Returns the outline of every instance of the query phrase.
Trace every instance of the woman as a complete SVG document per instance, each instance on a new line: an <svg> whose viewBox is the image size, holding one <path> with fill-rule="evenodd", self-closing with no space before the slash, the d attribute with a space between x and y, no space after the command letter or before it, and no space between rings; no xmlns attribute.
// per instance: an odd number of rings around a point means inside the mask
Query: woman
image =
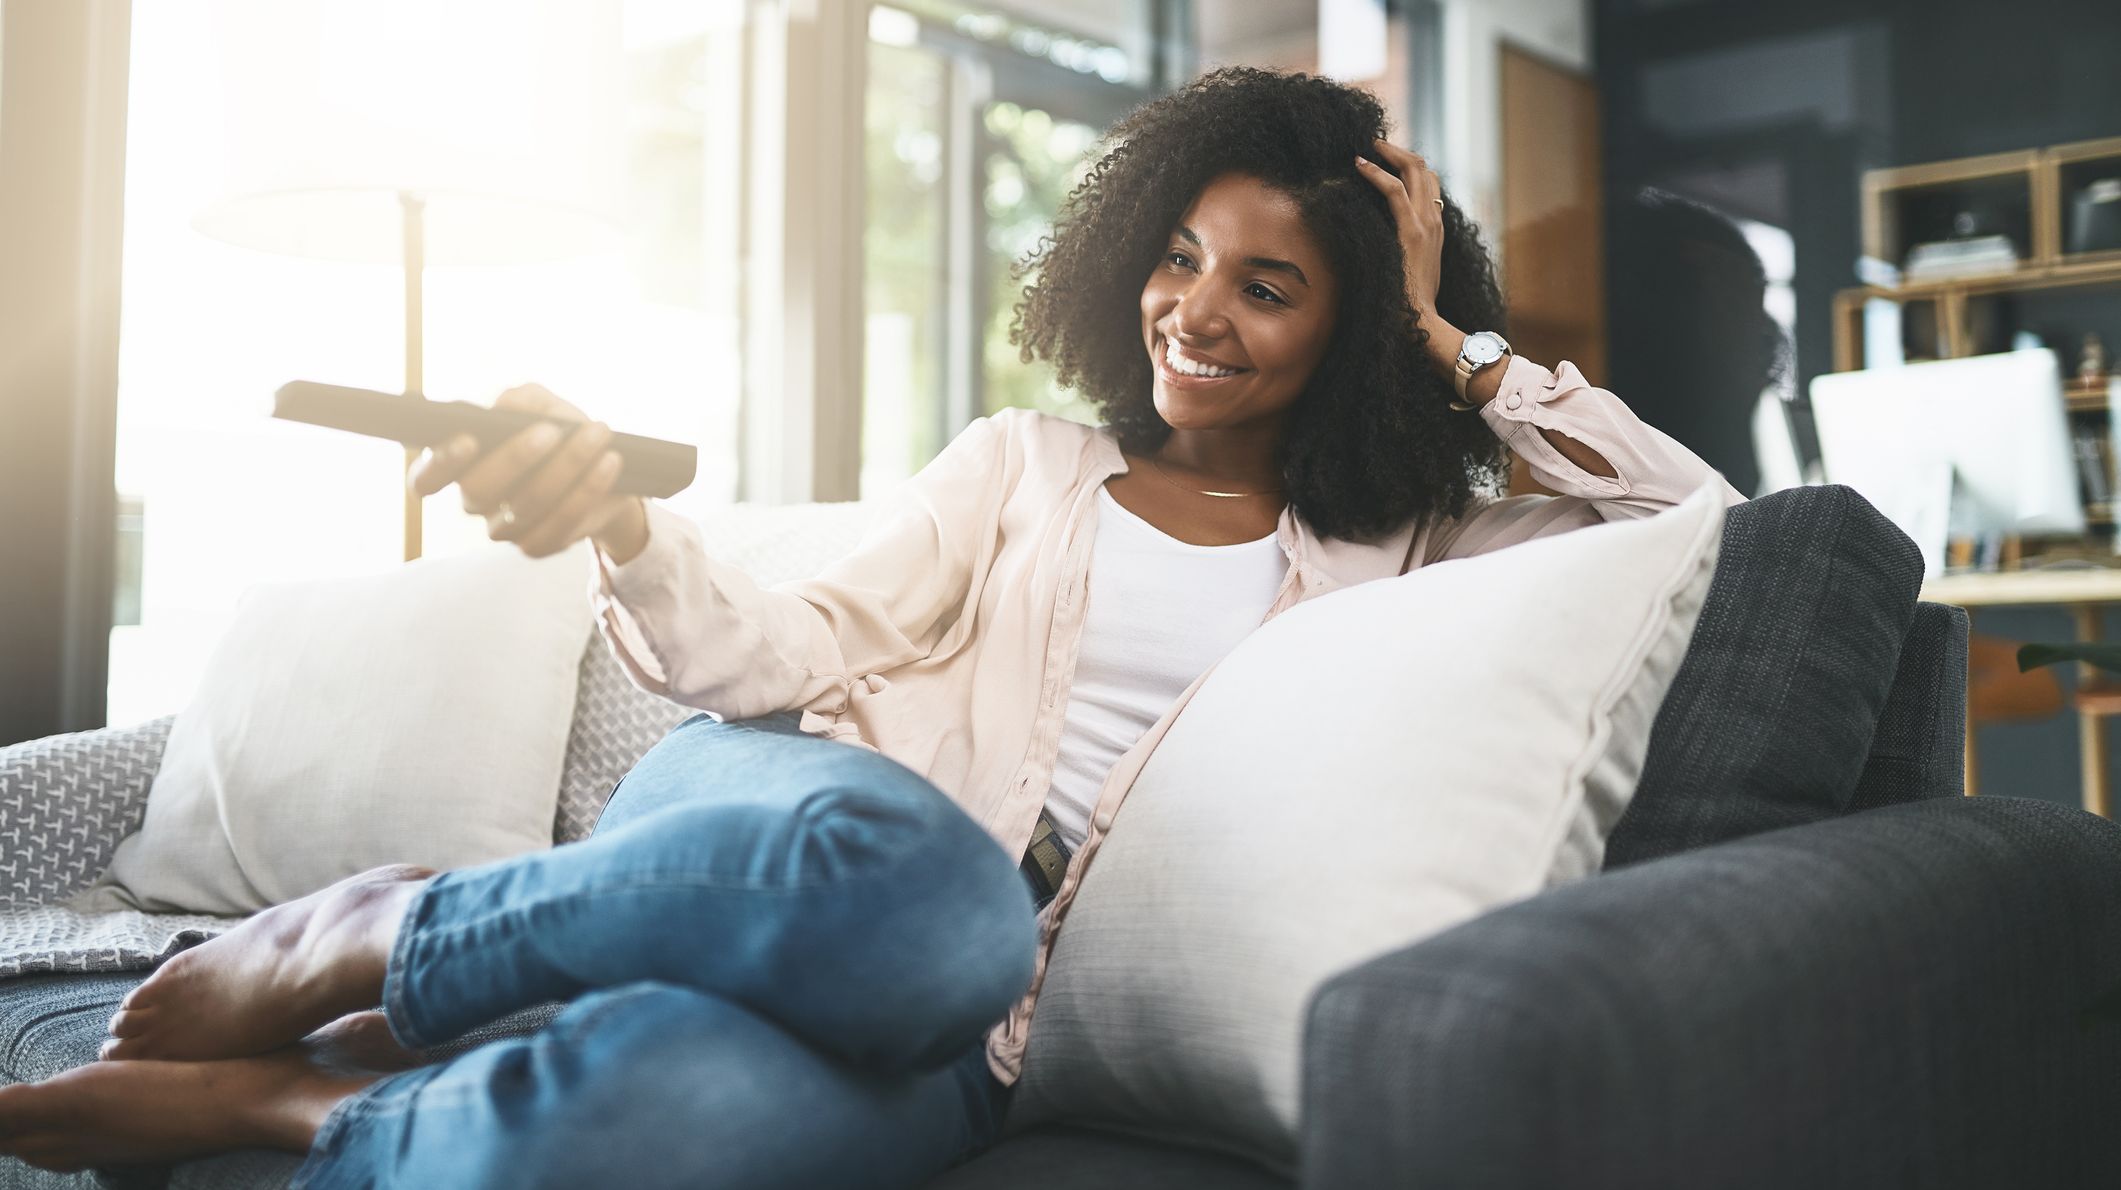
<svg viewBox="0 0 2121 1190"><path fill-rule="evenodd" d="M605 640L642 687L717 713L681 724L627 775L590 841L460 872L384 869L267 913L167 963L121 1005L102 1062L33 1087L0 1090L0 1146L58 1168L262 1145L308 1153L297 1186L913 1186L992 1143L1019 1066L1048 947L1136 772L1217 658L1267 617L1332 589L1612 517L1650 514L1714 478L1712 471L1576 374L1481 350L1502 319L1492 271L1474 233L1418 157L1382 142L1382 111L1368 94L1309 77L1227 69L1134 112L1066 207L1018 310L1015 339L1100 406L1104 428L1014 409L976 421L900 491L857 550L813 578L766 589L706 555L689 524L660 507L612 496L608 430L589 422L561 441L529 432L482 455L460 442L422 460L412 482L425 494L454 482L494 535L541 557L587 535L597 547L596 606ZM479 1024L554 998L572 1002L543 1032L385 1075ZM1509 445L1562 496L1480 502ZM517 389L500 403L581 418L542 389Z"/></svg>

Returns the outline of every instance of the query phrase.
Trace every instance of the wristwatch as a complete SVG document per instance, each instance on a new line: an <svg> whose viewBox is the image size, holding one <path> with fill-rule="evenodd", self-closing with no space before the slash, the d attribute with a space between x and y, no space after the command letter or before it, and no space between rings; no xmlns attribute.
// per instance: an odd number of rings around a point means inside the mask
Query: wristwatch
<svg viewBox="0 0 2121 1190"><path fill-rule="evenodd" d="M1511 351L1510 344L1500 335L1491 331L1480 331L1466 336L1457 357L1454 372L1454 384L1462 402L1466 396L1468 385L1474 374L1504 359Z"/></svg>

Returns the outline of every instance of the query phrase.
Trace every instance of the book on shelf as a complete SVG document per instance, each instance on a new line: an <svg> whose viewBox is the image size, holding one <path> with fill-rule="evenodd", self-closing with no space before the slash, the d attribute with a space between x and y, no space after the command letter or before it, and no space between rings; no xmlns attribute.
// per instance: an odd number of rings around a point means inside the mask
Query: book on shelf
<svg viewBox="0 0 2121 1190"><path fill-rule="evenodd" d="M1903 275L1910 281L1933 280L2008 271L2018 268L2019 258L2015 245L2006 235L1990 235L1918 244L1908 252Z"/></svg>
<svg viewBox="0 0 2121 1190"><path fill-rule="evenodd" d="M2100 426L2072 430L2074 452L2079 472L2080 491L2087 507L2111 504L2114 492L2113 449L2108 427Z"/></svg>

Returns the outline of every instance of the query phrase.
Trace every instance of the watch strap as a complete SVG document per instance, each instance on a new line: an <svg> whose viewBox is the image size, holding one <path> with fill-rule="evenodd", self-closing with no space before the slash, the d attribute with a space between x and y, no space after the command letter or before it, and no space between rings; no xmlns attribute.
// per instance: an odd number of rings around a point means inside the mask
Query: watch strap
<svg viewBox="0 0 2121 1190"><path fill-rule="evenodd" d="M1454 387L1461 401L1466 397L1470 380L1475 370L1462 351L1454 361L1453 376Z"/></svg>

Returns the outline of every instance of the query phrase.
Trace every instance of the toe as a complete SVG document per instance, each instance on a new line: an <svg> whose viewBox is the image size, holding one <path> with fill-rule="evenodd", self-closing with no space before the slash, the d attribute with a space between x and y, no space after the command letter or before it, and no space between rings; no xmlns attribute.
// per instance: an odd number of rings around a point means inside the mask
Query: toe
<svg viewBox="0 0 2121 1190"><path fill-rule="evenodd" d="M149 1010L137 1009L122 1009L111 1018L107 1031L112 1038L127 1038L140 1036L148 1030L151 1014Z"/></svg>
<svg viewBox="0 0 2121 1190"><path fill-rule="evenodd" d="M162 993L181 976L182 966L172 967L175 959L167 961L140 984L134 987L121 998L118 1005L120 1009L139 1009L148 1007L162 997Z"/></svg>
<svg viewBox="0 0 2121 1190"><path fill-rule="evenodd" d="M104 1061L126 1061L149 1058L153 1056L149 1051L149 1047L142 1040L135 1038L112 1038L103 1042L98 1048L98 1059Z"/></svg>
<svg viewBox="0 0 2121 1190"><path fill-rule="evenodd" d="M98 1055L100 1060L126 1060L149 1059L158 1057L152 1039L138 1036L115 1036L106 1040L99 1046Z"/></svg>

